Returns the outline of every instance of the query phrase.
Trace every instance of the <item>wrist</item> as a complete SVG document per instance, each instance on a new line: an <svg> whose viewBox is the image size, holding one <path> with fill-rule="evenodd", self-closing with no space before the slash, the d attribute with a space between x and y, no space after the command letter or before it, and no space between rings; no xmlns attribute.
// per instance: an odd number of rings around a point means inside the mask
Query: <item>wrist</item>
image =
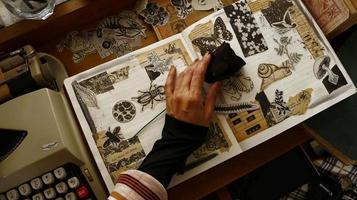
<svg viewBox="0 0 357 200"><path fill-rule="evenodd" d="M191 126L195 126L208 128L209 126L210 120L207 120L203 119L203 115L202 117L191 116L187 116L183 114L178 115L174 115L172 114L166 113L166 116L169 117L170 122L172 119L176 120L176 123L184 123L181 125L186 125L186 124Z"/></svg>
<svg viewBox="0 0 357 200"><path fill-rule="evenodd" d="M164 129L173 130L175 130L183 134L196 134L205 137L207 132L208 132L208 124L207 126L203 125L199 125L194 123L185 121L174 117L169 115L166 115L165 118L165 124Z"/></svg>

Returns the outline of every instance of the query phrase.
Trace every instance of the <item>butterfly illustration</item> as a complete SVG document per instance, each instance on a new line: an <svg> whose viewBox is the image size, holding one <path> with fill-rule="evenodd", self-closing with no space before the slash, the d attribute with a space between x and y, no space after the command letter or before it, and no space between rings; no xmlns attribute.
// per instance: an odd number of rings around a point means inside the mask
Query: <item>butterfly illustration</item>
<svg viewBox="0 0 357 200"><path fill-rule="evenodd" d="M227 28L224 23L222 18L218 17L215 21L213 31L213 35L212 33L210 37L200 37L193 40L192 39L192 44L198 47L202 56L203 55L208 51L211 52L213 51L220 46L223 42L224 41L231 41L233 37L232 33L231 32L227 30Z"/></svg>
<svg viewBox="0 0 357 200"><path fill-rule="evenodd" d="M289 10L288 9L285 13L282 21L273 23L271 24L280 34L284 34L292 29L296 27L296 24L292 22Z"/></svg>

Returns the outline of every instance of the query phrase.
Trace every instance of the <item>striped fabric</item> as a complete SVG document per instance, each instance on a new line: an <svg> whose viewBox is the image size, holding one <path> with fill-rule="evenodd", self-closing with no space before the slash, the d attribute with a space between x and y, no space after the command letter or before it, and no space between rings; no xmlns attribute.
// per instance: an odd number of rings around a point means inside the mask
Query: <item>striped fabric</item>
<svg viewBox="0 0 357 200"><path fill-rule="evenodd" d="M137 170L129 170L122 173L119 177L115 186L114 190L112 191L108 200L167 200L167 193L165 189L160 182L159 182L154 178L148 174Z"/></svg>

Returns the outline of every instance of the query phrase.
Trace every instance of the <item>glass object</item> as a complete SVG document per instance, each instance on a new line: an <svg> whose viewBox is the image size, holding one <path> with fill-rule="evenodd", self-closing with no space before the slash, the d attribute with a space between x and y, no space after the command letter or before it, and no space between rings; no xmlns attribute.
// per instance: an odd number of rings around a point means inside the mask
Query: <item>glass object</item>
<svg viewBox="0 0 357 200"><path fill-rule="evenodd" d="M53 13L55 5L55 0L1 0L9 11L19 17L27 19L39 19L44 20L46 19Z"/></svg>

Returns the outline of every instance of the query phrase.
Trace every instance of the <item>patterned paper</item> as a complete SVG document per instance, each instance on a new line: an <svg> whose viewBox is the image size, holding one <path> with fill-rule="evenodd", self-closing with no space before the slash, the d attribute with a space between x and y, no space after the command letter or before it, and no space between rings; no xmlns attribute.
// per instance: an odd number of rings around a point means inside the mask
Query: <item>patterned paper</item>
<svg viewBox="0 0 357 200"><path fill-rule="evenodd" d="M245 0L242 0L224 8L226 14L230 19L230 23L232 26L240 44L240 46L243 52L245 57L248 57L268 50L268 47L256 21Z"/></svg>

